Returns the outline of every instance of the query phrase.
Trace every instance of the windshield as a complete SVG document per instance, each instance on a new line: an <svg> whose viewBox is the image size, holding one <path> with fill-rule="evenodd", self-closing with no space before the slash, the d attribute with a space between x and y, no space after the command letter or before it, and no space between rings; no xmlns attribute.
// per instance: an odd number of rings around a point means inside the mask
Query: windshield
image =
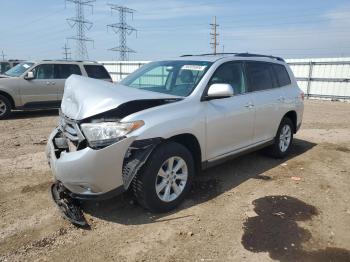
<svg viewBox="0 0 350 262"><path fill-rule="evenodd" d="M13 77L18 77L20 76L34 64L35 63L25 62L19 64L5 72L5 76L6 75Z"/></svg>
<svg viewBox="0 0 350 262"><path fill-rule="evenodd" d="M121 81L121 84L134 88L150 91L185 97L189 95L195 88L198 83L212 63L205 61L161 61L159 62L152 62L145 65Z"/></svg>

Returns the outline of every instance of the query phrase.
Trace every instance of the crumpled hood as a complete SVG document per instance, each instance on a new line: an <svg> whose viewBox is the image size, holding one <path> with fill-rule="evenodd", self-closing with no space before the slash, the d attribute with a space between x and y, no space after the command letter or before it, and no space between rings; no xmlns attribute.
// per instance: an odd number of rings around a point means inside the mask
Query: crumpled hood
<svg viewBox="0 0 350 262"><path fill-rule="evenodd" d="M180 97L171 95L141 90L117 84L110 83L105 81L84 77L76 75L72 75L66 80L64 93L61 105L61 110L64 115L75 120L81 120L116 108L120 105L134 100L155 99L175 99Z"/></svg>

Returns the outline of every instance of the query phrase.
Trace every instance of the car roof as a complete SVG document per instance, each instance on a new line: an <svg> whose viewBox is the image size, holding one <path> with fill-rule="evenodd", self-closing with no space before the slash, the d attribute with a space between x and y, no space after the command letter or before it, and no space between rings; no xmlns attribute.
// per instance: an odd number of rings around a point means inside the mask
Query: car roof
<svg viewBox="0 0 350 262"><path fill-rule="evenodd" d="M177 58L176 58L172 60L177 60L198 61L202 61L215 62L221 59L227 58L231 58L233 60L243 60L241 59L248 60L259 61L270 62L285 63L284 59L274 56L258 54L246 53L218 53L216 54L210 54L188 55L183 55Z"/></svg>
<svg viewBox="0 0 350 262"><path fill-rule="evenodd" d="M102 65L96 61L92 61L76 60L63 60L58 59L56 60L52 60L46 59L48 60L44 60L28 61L22 61L25 62L38 64L36 63L48 63L65 64L75 64L79 63L84 64L92 64L97 65L95 64Z"/></svg>

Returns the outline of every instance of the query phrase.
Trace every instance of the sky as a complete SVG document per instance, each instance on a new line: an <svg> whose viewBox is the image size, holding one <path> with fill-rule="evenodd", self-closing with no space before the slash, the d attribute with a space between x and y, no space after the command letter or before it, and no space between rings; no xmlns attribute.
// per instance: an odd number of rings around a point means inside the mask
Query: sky
<svg viewBox="0 0 350 262"><path fill-rule="evenodd" d="M134 16L127 15L127 23L138 30L127 37L127 45L138 52L130 55L129 60L153 60L174 57L184 54L212 53L210 45L210 26L213 16L217 16L219 51L230 52L249 52L281 56L287 58L330 57L350 56L350 0L345 0L191 0L127 0L96 0L93 4L93 10L87 6L84 10L86 19L93 22L93 27L85 34L95 42L86 44L90 60L116 60L119 54L107 50L119 45L118 35L111 30L107 30L107 24L117 23L119 18L117 13L112 13L107 3L117 4L135 9ZM64 0L1 0L0 9L0 60L2 49L8 59L63 59L63 47L66 43L71 48L72 58L76 58L76 43L66 38L75 35L75 29L70 27L66 19L75 16L75 8L73 4Z"/></svg>

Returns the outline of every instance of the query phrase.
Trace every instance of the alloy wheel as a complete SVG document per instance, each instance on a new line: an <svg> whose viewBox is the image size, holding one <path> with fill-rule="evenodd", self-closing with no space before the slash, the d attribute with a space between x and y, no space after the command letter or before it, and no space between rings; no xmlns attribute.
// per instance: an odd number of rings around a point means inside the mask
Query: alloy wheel
<svg viewBox="0 0 350 262"><path fill-rule="evenodd" d="M0 116L4 115L6 113L7 109L7 107L4 101L0 100Z"/></svg>
<svg viewBox="0 0 350 262"><path fill-rule="evenodd" d="M156 192L159 199L165 202L169 202L173 201L179 197L185 188L188 177L188 168L185 160L180 157L174 156L164 161L158 172L156 179L155 186Z"/></svg>
<svg viewBox="0 0 350 262"><path fill-rule="evenodd" d="M289 125L284 125L282 129L281 130L280 134L279 147L281 151L282 152L286 152L289 147L291 140L292 132L291 134L291 129Z"/></svg>

